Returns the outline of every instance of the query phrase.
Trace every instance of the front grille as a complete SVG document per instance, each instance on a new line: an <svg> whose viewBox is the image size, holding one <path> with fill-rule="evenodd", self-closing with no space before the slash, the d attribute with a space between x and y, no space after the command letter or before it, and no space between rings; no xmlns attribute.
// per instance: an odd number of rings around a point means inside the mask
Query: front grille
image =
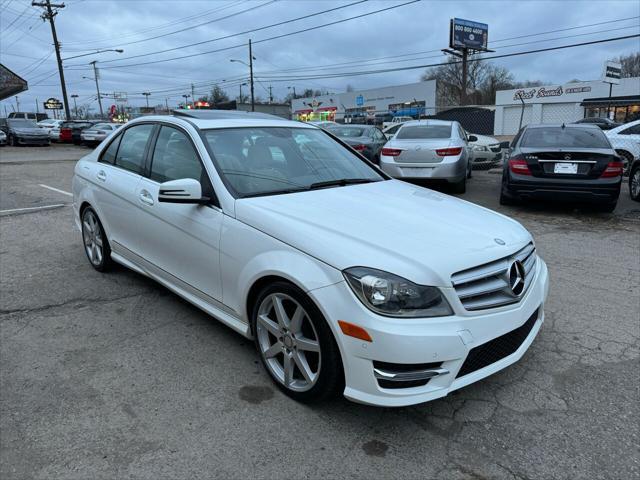
<svg viewBox="0 0 640 480"><path fill-rule="evenodd" d="M497 153L501 151L501 147L498 143L497 145L493 145L489 146L490 150L495 153Z"/></svg>
<svg viewBox="0 0 640 480"><path fill-rule="evenodd" d="M531 283L537 258L535 248L531 242L527 246L510 256L485 264L455 273L451 278L453 286L464 308L471 311L487 309L518 302L528 289ZM511 289L509 281L509 269L516 260L520 261L524 268L524 289L517 296Z"/></svg>
<svg viewBox="0 0 640 480"><path fill-rule="evenodd" d="M461 377L481 369L494 363L516 352L530 333L538 318L538 311L537 309L523 325L507 333L488 342L471 349L456 378Z"/></svg>

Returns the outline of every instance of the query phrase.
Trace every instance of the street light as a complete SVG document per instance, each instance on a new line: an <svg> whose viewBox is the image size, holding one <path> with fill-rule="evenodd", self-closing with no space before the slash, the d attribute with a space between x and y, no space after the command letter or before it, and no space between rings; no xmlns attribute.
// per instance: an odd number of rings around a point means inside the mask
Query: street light
<svg viewBox="0 0 640 480"><path fill-rule="evenodd" d="M76 119L78 116L78 111L77 107L76 98L78 98L78 95L76 94L72 94L71 97L73 98L75 114Z"/></svg>
<svg viewBox="0 0 640 480"><path fill-rule="evenodd" d="M149 108L149 104L148 97L152 94L149 92L142 92L142 95L144 95L146 99L146 104L147 108Z"/></svg>
<svg viewBox="0 0 640 480"><path fill-rule="evenodd" d="M242 86L247 86L247 84L246 82L239 84L239 88L240 94L239 99L240 103L243 103L242 96Z"/></svg>
<svg viewBox="0 0 640 480"><path fill-rule="evenodd" d="M109 52L113 52L122 53L125 51L122 49L105 49L103 50L97 50L97 51L79 55L68 57L61 60L65 61L68 60L96 54L100 53Z"/></svg>
<svg viewBox="0 0 640 480"><path fill-rule="evenodd" d="M296 99L296 93L295 86L288 86L287 89L291 90L292 88L293 92L293 99Z"/></svg>
<svg viewBox="0 0 640 480"><path fill-rule="evenodd" d="M96 86L97 92L97 97L99 105L100 115L101 120L104 116L99 87L98 78L98 73L96 65L97 61L93 61L89 63L93 66L94 74L94 78Z"/></svg>
<svg viewBox="0 0 640 480"><path fill-rule="evenodd" d="M185 109L188 108L188 98L189 98L192 96L188 94L183 94L182 97L185 98Z"/></svg>
<svg viewBox="0 0 640 480"><path fill-rule="evenodd" d="M249 64L241 60L234 59L230 59L230 62L237 62L249 67L250 75L250 81L251 103L251 112L255 111L254 85L253 68L253 61L255 58L252 54L252 46L251 39L249 39Z"/></svg>

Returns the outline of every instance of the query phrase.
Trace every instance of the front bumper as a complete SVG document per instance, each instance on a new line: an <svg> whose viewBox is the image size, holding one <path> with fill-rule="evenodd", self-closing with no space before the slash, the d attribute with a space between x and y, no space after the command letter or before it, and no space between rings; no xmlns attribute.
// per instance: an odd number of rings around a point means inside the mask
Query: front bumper
<svg viewBox="0 0 640 480"><path fill-rule="evenodd" d="M519 360L530 346L544 321L543 306L548 293L548 271L545 263L538 257L533 282L519 303L478 312L467 312L462 306L453 288L444 288L443 292L455 311L455 315L447 317L416 319L389 318L374 314L361 304L345 282L314 290L309 293L324 314L334 332L342 357L346 384L344 395L350 400L371 405L397 407L421 403L445 396L450 392L475 382L501 370ZM396 364L436 364L448 372L433 377L426 385L406 388L382 388L374 374L374 361ZM471 350L490 341L523 327L530 318L533 323L524 339L513 353L497 361L465 375L457 376ZM338 319L361 325L372 336L373 342L367 342L342 334L337 323Z"/></svg>
<svg viewBox="0 0 640 480"><path fill-rule="evenodd" d="M50 141L48 136L44 137L23 137L17 136L15 137L19 145L49 145Z"/></svg>
<svg viewBox="0 0 640 480"><path fill-rule="evenodd" d="M466 161L462 156L450 157L446 157L439 163L414 163L396 162L390 157L380 155L380 168L391 177L401 179L422 179L445 180L451 183L457 183L466 177Z"/></svg>

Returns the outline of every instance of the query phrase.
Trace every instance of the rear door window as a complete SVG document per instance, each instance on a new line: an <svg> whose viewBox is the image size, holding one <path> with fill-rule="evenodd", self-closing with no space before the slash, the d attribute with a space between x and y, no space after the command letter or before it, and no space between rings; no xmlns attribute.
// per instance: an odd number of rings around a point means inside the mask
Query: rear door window
<svg viewBox="0 0 640 480"><path fill-rule="evenodd" d="M111 142L107 148L103 153L100 158L99 162L107 163L113 165L115 164L115 160L118 148L122 135L119 135L115 140Z"/></svg>
<svg viewBox="0 0 640 480"><path fill-rule="evenodd" d="M134 126L129 128L123 133L117 153L115 161L115 165L135 173L142 174L144 167L145 150L150 135L154 127L154 124L143 124Z"/></svg>

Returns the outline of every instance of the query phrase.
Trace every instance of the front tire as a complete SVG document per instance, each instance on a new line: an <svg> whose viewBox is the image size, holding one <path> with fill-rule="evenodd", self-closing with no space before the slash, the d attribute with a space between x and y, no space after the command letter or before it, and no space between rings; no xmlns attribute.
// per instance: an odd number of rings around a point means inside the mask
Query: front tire
<svg viewBox="0 0 640 480"><path fill-rule="evenodd" d="M344 375L339 351L331 330L321 312L303 291L289 283L280 280L264 288L258 296L254 304L251 317L251 324L256 346L263 365L279 388L287 395L298 401L306 403L316 402L336 394L344 386Z"/></svg>
<svg viewBox="0 0 640 480"><path fill-rule="evenodd" d="M102 225L96 213L91 207L87 207L82 213L82 219L81 224L84 250L90 263L95 270L102 272L108 271L112 264L110 246Z"/></svg>

